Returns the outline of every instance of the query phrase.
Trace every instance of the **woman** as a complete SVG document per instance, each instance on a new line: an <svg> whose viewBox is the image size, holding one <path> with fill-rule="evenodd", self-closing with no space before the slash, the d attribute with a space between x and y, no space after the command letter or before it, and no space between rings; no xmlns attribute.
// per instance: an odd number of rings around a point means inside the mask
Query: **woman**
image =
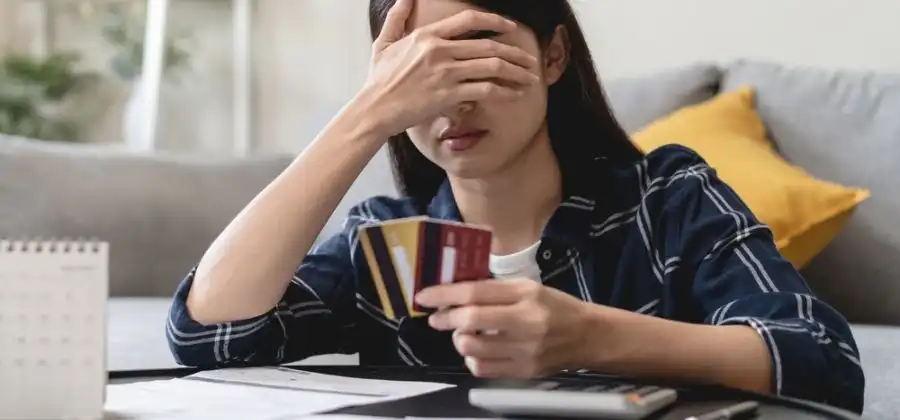
<svg viewBox="0 0 900 420"><path fill-rule="evenodd" d="M370 0L370 16L374 45L369 81L301 155L236 217L209 249L177 291L168 326L172 351L182 364L204 367L277 364L326 353L359 353L362 364L463 365L482 377L530 377L579 368L632 376L654 376L806 398L861 411L864 380L851 330L840 314L813 297L801 277L775 249L771 234L695 152L672 145L642 156L615 121L605 102L584 37L566 0L556 0ZM497 279L432 287L415 296L419 304L439 310L427 318L388 319L373 302L378 301L355 231L361 223L419 215L489 226L493 231L491 270ZM361 170L387 140L402 198L375 197L352 208L342 232L309 251L324 224Z"/></svg>

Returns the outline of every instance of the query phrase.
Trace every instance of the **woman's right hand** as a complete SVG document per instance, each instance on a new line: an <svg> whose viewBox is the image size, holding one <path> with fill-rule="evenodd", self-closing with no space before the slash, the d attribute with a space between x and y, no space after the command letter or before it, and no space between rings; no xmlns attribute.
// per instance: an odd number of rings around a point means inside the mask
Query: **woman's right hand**
<svg viewBox="0 0 900 420"><path fill-rule="evenodd" d="M381 132L386 138L401 132L460 103L489 100L508 100L520 97L527 88L540 80L537 74L537 59L520 48L489 39L466 39L467 35L480 32L508 33L518 28L516 23L498 15L469 10L405 34L407 21L412 11L412 0L398 0L388 14L383 29L373 45L373 55L369 77L363 90L368 112L373 113Z"/></svg>

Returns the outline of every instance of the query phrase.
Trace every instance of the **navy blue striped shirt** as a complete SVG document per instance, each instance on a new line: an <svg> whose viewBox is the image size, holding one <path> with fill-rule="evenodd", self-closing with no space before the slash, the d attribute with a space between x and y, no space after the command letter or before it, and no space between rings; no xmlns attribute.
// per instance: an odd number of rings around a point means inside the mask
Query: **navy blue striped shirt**
<svg viewBox="0 0 900 420"><path fill-rule="evenodd" d="M847 321L830 306L815 298L797 270L776 249L770 229L759 221L707 163L690 149L672 145L655 150L633 165L614 167L604 160L564 175L564 198L545 228L537 255L543 283L586 301L673 320L716 325L741 324L754 328L770 350L773 388L779 394L822 402L860 412L863 404L864 380L859 353ZM192 283L193 270L177 290L167 326L171 350L181 364L205 368L288 363L315 355L335 353L358 354L363 365L463 365L462 359L453 347L450 333L434 331L424 318L387 319L377 304L377 294L357 237L357 227L363 223L414 216L420 213L408 198L372 197L351 209L342 232L319 244L301 262L280 303L268 313L258 318L218 325L201 325L191 318L184 303ZM457 221L461 219L450 187L445 182L426 211L432 217Z"/></svg>

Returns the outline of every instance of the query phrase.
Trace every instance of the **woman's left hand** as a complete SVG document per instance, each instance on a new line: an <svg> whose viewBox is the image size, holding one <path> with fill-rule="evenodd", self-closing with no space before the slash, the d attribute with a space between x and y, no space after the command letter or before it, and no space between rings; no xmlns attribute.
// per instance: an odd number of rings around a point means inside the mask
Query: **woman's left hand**
<svg viewBox="0 0 900 420"><path fill-rule="evenodd" d="M504 378L529 378L557 373L564 369L577 368L578 356L583 350L591 304L584 302L561 291L544 286L540 282L529 279L503 279L466 282L431 287L417 294L416 301L424 307L441 309L430 316L429 323L435 330L454 331L453 340L456 348L465 359L466 364L473 374L481 377Z"/></svg>

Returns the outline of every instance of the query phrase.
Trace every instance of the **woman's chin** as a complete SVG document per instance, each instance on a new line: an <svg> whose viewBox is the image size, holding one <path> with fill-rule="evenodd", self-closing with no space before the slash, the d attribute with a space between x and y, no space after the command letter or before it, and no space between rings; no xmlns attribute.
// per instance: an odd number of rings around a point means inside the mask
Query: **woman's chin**
<svg viewBox="0 0 900 420"><path fill-rule="evenodd" d="M460 179L482 179L487 178L498 170L499 165L492 159L490 159L486 156L467 156L465 157L458 157L442 162L441 166L450 177Z"/></svg>

